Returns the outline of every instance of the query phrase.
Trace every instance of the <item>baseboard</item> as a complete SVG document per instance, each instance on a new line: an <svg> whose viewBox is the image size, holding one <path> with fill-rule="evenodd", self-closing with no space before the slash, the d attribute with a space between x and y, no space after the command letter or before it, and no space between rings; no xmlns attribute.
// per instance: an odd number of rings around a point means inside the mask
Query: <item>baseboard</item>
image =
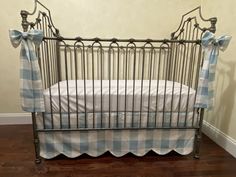
<svg viewBox="0 0 236 177"><path fill-rule="evenodd" d="M25 124L32 124L31 115L30 113L0 113L0 125L8 125Z"/></svg>
<svg viewBox="0 0 236 177"><path fill-rule="evenodd" d="M203 133L205 134L220 146L223 148L232 155L236 158L236 140L227 135L215 127L208 123L209 122L204 121L203 124Z"/></svg>

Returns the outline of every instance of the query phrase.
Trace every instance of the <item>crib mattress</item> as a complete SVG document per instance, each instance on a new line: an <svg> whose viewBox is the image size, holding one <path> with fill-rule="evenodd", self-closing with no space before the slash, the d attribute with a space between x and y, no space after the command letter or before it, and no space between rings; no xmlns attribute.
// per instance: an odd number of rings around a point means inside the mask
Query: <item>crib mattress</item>
<svg viewBox="0 0 236 177"><path fill-rule="evenodd" d="M195 98L195 90L185 85L176 82L160 80L159 81L155 80L143 80L143 82L140 80L127 80L127 82L124 80L110 80L110 90L109 87L109 80L102 80L102 84L100 80L94 80L94 84L92 80L86 80L85 84L86 92L84 88L84 80L70 80L66 81L62 81L52 86L44 91L44 95L46 112L50 112L59 113L60 111L64 113L68 112L72 113L79 112L85 112L85 92L86 94L86 112L93 112L93 110L97 112L101 111L101 98L102 100L102 112L111 111L117 111L117 106L119 111L151 111L165 111L179 112L192 111ZM76 81L77 83L77 92L76 89ZM93 85L95 90L93 92ZM51 97L49 96L51 91Z"/></svg>

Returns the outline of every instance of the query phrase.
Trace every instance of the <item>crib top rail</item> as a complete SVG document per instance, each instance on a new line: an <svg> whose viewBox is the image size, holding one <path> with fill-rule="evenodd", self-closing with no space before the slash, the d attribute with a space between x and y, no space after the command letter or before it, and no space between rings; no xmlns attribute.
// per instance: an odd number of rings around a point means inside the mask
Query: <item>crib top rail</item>
<svg viewBox="0 0 236 177"><path fill-rule="evenodd" d="M83 38L79 37L71 38L61 37L62 36L58 37L44 37L44 40L55 40L64 41L74 41L81 42L79 41L94 42L96 43L101 42L108 42L115 43L119 42L132 43L161 43L165 44L170 43L177 43L181 44L188 43L193 43L200 44L201 42L201 40L191 40L179 39L181 40L175 39L161 39L157 40L153 39L132 39L134 38L126 39L108 38Z"/></svg>
<svg viewBox="0 0 236 177"><path fill-rule="evenodd" d="M210 31L215 33L216 29L216 25L217 19L216 17L209 18L207 19L203 17L200 6L182 15L181 21L179 26L175 32L171 33L170 39L163 39L159 40L153 39L119 39L113 38L109 39L93 38L80 38L82 37L69 38L61 36L58 28L56 28L54 24L52 19L50 10L43 4L38 0L34 0L34 8L32 12L24 10L21 11L22 22L21 24L24 32L30 29L41 29L44 33L44 39L57 40L65 40L88 41L96 41L94 42L102 41L107 42L105 41L116 42L144 42L148 43L153 42L170 43L174 42L187 43L199 43L202 35L206 30ZM30 16L35 16L36 13L38 15L34 21L29 21L28 18Z"/></svg>

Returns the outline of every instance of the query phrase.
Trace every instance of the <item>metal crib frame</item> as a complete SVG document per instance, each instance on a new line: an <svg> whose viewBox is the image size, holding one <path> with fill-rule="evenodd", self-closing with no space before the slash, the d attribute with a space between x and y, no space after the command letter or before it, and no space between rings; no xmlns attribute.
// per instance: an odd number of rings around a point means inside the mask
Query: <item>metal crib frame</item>
<svg viewBox="0 0 236 177"><path fill-rule="evenodd" d="M216 29L215 25L217 20L215 17L207 19L203 18L201 12L201 7L198 7L183 15L179 26L177 30L171 34L171 39L156 40L152 39L119 39L83 38L79 37L73 38L67 38L60 35L59 31L54 25L52 21L49 9L37 0L35 0L35 6L32 13L24 10L21 11L22 23L23 30L26 31L30 28L41 29L45 32L43 42L37 52L39 59L44 89L49 88L50 98L50 109L53 113L51 91L50 86L64 80L67 82L67 92L68 90L68 80L72 79L76 80L80 79L84 81L92 78L93 84L93 99L94 101L94 80L101 80L101 90L104 78L109 80L109 99L110 97L110 80L117 80L117 89L118 91L119 81L123 79L126 84L128 80L135 80L139 79L143 85L143 80L149 80L149 103L146 111L149 117L150 109L150 94L151 80L157 80L157 85L160 79L167 81L175 81L188 86L196 90L198 83L198 76L199 70L202 64L201 45L201 37L204 31L208 30L214 33ZM38 132L69 131L79 131L113 129L143 129L143 127L120 128L120 127L113 128L109 127L99 128L89 128L85 126L84 128L70 128L70 115L69 118L69 123L67 128L54 129L53 116L52 117L51 128L46 128L44 122L44 128L38 128L36 121L36 114L35 111L32 115L34 141L36 158L36 163L41 163L40 154ZM146 129L196 129L194 151L194 157L199 159L199 149L201 138L201 131L204 112L204 109L197 110L199 116L194 119L198 119L197 125L192 124L190 127L185 120L184 126L172 126L171 123L167 127L162 125L154 127L148 127L148 123ZM108 57L108 73L104 74L104 67L103 63L105 60L104 54ZM134 104L131 113L133 114L139 112L141 121L142 115L142 89L141 92L141 103L139 111L134 111ZM95 106L93 101L93 115L98 112L103 114L103 102L101 98L101 111L95 111ZM28 21L28 17L38 13L35 22ZM211 26L207 28L201 26L198 22L199 18L203 24L204 22ZM109 101L109 111L105 113L110 115L113 111L110 108L110 98ZM86 116L86 94L84 94L85 113ZM125 94L125 115L128 111L126 108L126 91ZM79 59L78 55L80 55L81 64L80 69L78 63ZM70 112L69 98L68 100L68 116ZM165 112L165 96L164 98L163 112ZM37 10L39 5L43 10ZM117 106L119 100L117 93ZM157 94L156 105L159 98ZM119 111L118 105L115 113ZM97 74L95 68L99 68ZM60 120L61 118L61 107L60 109ZM76 113L78 118L78 107ZM136 69L138 64L140 69ZM82 74L78 74L81 69ZM89 69L90 64L93 68ZM179 105L178 111L181 110ZM59 100L60 98L60 90L59 92ZM194 112L196 108L192 108ZM123 57L123 62L120 61ZM85 91L87 86L84 86ZM58 90L60 88L58 83Z"/></svg>

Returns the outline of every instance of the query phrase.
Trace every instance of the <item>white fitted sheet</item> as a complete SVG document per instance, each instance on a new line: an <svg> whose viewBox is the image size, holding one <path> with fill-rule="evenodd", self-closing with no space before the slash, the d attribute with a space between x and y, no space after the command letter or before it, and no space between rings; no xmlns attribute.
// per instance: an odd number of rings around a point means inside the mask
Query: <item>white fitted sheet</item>
<svg viewBox="0 0 236 177"><path fill-rule="evenodd" d="M110 84L110 111L117 111L117 97L118 99L118 111L125 111L125 92L126 94L126 111L140 111L141 108L142 111L156 111L156 101L157 99L157 111L162 111L169 112L167 111L178 112L193 111L193 107L195 98L195 90L179 83L170 81L159 80L159 83L156 79L151 81L150 94L150 100L149 97L149 90L150 80L143 80L143 85L141 88L141 80L127 80L127 85L125 84L125 80L119 80L118 89L117 88L117 80L111 80ZM69 112L73 113L77 111L80 112L84 112L85 108L84 99L85 101L84 92L84 80L77 80L77 92L76 89L76 80L71 80L67 81L62 81L52 86L44 91L44 96L45 102L46 112L60 112L60 107L62 112ZM86 80L86 112L93 112L93 80ZM94 111L101 111L101 80L94 80ZM103 103L102 107L102 111L109 111L109 80L102 80L102 99ZM141 90L142 88L142 108L140 107L141 103ZM133 102L133 92L134 90L134 105ZM133 90L133 85L135 82L135 89ZM59 85L60 87L60 97L59 94ZM76 96L78 100L76 103ZM61 103L58 103L60 99ZM51 99L50 96L50 91L51 93ZM148 109L148 103L149 105L149 110Z"/></svg>

